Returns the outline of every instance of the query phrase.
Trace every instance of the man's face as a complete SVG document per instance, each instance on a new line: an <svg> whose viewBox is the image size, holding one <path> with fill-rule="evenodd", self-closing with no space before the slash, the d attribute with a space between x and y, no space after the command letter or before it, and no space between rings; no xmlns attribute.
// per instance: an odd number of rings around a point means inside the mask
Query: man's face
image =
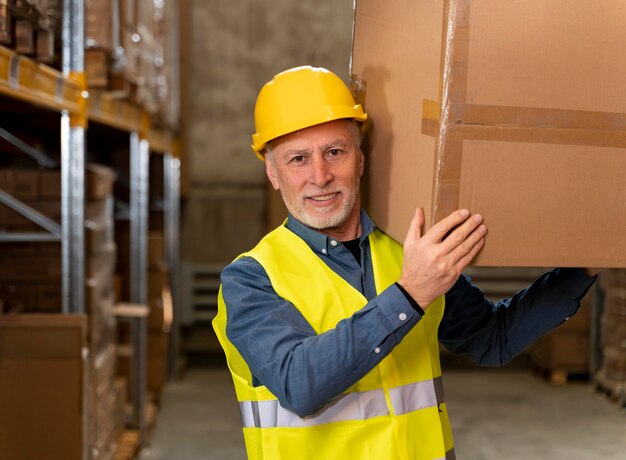
<svg viewBox="0 0 626 460"><path fill-rule="evenodd" d="M340 234L358 224L360 211L359 194L359 185L364 169L364 157L357 143L353 125L348 120L338 120L310 127L281 137L273 141L270 156L266 161L266 172L274 188L280 191L287 208L291 214L306 225L315 229Z"/></svg>

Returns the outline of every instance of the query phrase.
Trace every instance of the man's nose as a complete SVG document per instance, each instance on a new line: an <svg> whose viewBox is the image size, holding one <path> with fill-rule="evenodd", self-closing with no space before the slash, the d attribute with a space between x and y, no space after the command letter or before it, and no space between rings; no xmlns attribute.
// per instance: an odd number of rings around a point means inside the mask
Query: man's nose
<svg viewBox="0 0 626 460"><path fill-rule="evenodd" d="M319 187L322 187L328 184L332 179L332 175L331 166L326 162L322 156L315 155L313 158L312 168L313 166L312 178L313 184Z"/></svg>

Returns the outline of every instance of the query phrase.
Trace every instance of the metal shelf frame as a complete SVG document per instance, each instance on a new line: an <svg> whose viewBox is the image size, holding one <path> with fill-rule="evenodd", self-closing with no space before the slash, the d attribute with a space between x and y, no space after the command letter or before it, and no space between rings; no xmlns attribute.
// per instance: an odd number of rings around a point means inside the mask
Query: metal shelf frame
<svg viewBox="0 0 626 460"><path fill-rule="evenodd" d="M85 78L84 27L85 11L84 0L63 0L61 72L0 45L0 96L28 103L45 110L60 113L60 162L48 158L45 153L22 142L4 129L0 135L43 167L61 169L61 225L0 189L0 202L36 223L46 231L0 234L0 242L27 241L56 241L61 243L62 277L62 314L85 314L85 236L84 227L86 140L87 124L91 121L128 133L130 172L130 201L129 205L120 204L118 211L130 219L131 242L130 267L130 303L147 306L149 179L150 152L162 155L164 163L164 241L166 258L171 270L171 286L174 303L174 325L178 325L178 268L180 204L180 153L176 137L172 132L151 128L149 115L140 107L98 91L88 92ZM147 323L136 320L132 330L133 363L130 386L134 411L132 423L139 431L141 447L147 443L146 409L147 405ZM178 332L173 326L168 364L170 369L176 369ZM88 432L87 416L88 396L86 391L83 397L83 431ZM86 460L91 457L85 435L82 458ZM88 375L85 371L83 388L87 388Z"/></svg>

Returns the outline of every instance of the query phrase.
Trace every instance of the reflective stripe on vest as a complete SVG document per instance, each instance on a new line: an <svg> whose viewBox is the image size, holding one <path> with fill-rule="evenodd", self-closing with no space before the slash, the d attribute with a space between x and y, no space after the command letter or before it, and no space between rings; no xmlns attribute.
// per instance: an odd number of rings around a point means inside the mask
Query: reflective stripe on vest
<svg viewBox="0 0 626 460"><path fill-rule="evenodd" d="M372 390L365 392L355 392L346 394L338 398L324 407L320 413L302 418L281 406L277 400L258 401L240 401L240 409L244 428L297 427L314 426L333 422L363 420L380 416L389 415L383 390ZM422 381L394 388L389 391L390 397L395 414L400 415L430 407L435 407L444 402L443 395L443 386L441 376L431 380Z"/></svg>

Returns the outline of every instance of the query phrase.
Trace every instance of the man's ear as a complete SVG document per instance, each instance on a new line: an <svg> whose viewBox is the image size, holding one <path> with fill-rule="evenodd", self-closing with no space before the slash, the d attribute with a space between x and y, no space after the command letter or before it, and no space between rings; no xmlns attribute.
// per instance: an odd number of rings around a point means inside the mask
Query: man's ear
<svg viewBox="0 0 626 460"><path fill-rule="evenodd" d="M266 174L272 185L272 186L275 190L279 190L279 184L277 179L276 174L275 168L271 159L266 155L265 160L265 164Z"/></svg>
<svg viewBox="0 0 626 460"><path fill-rule="evenodd" d="M363 177L365 165L365 158L363 153L359 147L359 173L360 177Z"/></svg>

